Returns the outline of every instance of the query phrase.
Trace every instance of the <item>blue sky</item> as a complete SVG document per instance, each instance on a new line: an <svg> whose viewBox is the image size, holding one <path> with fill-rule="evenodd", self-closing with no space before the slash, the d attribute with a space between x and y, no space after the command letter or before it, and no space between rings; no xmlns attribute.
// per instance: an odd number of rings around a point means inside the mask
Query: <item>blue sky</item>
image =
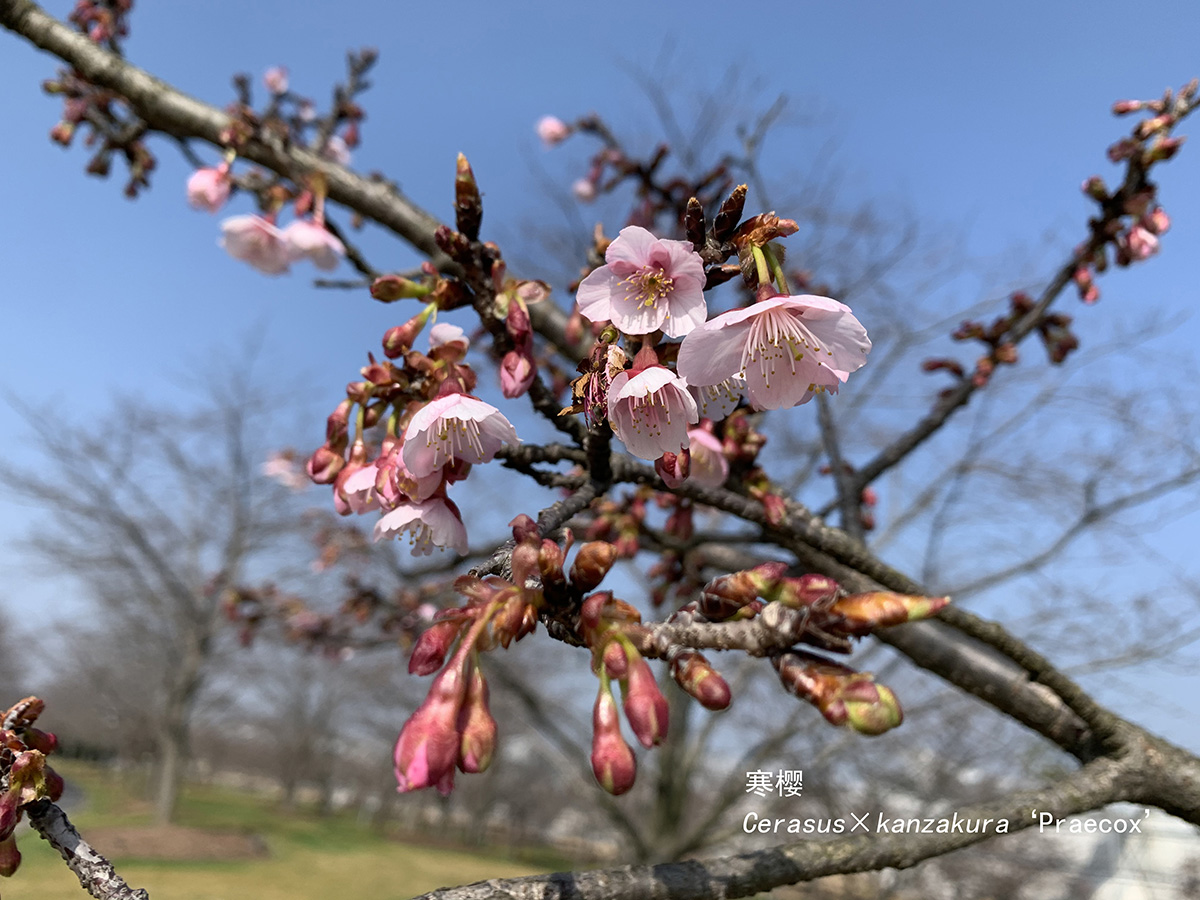
<svg viewBox="0 0 1200 900"><path fill-rule="evenodd" d="M822 168L842 173L841 197L909 210L934 233L954 235L981 265L1016 277L1044 271L1081 237L1089 207L1077 185L1093 172L1115 178L1102 154L1127 127L1107 113L1114 99L1153 97L1200 74L1200 9L1188 2L1140 4L1136 22L1129 3L804 3L755 7L710 3L522 3L396 4L367 0L327 3L140 3L127 56L178 87L219 106L232 99L228 76L288 64L294 89L322 99L343 70L344 50L370 44L381 51L355 169L385 171L422 207L448 218L455 153L466 152L485 191L485 237L510 238L547 210L538 167L566 183L580 174L586 151L572 144L548 153L537 144L531 125L546 112L569 118L595 109L628 134L650 135L656 117L631 73L648 73L669 93L685 97L712 90L732 67L746 86L741 100L761 109L785 92L798 118L767 145L765 164L782 171ZM149 403L187 404L189 371L203 372L214 357L259 334L264 365L287 372L287 385L312 388L314 416L322 415L398 313L358 295L314 290L304 270L271 280L230 259L216 246L217 218L186 209L182 193L188 167L161 141L153 189L132 204L121 197L119 183L84 176L85 153L54 146L46 139L59 105L39 91L55 62L7 34L0 35L7 211L0 228L5 324L0 333L0 384L27 404L62 410L72 421L86 422L114 392L141 393ZM1161 197L1174 222L1159 259L1102 281L1103 302L1086 315L1068 298L1087 339L1087 316L1191 313L1196 301L1195 249L1200 243L1200 147L1190 145L1159 173ZM7 458L28 462L24 425L7 405L0 405L0 434ZM380 268L404 268L415 260L404 247L370 232L362 240ZM0 568L9 601L44 595L10 558ZM1200 728L1184 729L1164 713L1145 712L1146 723L1200 751ZM26 511L0 498L0 540L10 542L25 531ZM1161 344L1161 353L1190 353L1200 335L1194 316ZM1194 517L1165 538L1167 551L1193 552L1197 530ZM1175 675L1160 688L1182 699L1197 690L1197 678ZM64 16L71 4L59 1L47 9Z"/></svg>

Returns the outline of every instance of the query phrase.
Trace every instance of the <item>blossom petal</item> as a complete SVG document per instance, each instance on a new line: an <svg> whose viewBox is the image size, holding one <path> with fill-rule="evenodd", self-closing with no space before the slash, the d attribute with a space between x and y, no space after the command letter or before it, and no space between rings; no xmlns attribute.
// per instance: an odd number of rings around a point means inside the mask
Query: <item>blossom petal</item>
<svg viewBox="0 0 1200 900"><path fill-rule="evenodd" d="M685 338L678 353L677 370L689 385L701 386L718 384L739 374L742 368L742 357L746 337L750 327L749 323L730 318L742 310L737 310L716 317L693 330Z"/></svg>

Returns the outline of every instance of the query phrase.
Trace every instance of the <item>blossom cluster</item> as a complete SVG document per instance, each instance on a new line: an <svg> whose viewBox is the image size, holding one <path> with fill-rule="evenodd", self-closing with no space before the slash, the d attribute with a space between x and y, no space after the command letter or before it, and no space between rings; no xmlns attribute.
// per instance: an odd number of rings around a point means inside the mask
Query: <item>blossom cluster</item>
<svg viewBox="0 0 1200 900"><path fill-rule="evenodd" d="M786 296L761 281L757 302L709 318L704 292L706 277L702 258L689 241L661 239L639 226L626 226L606 248L605 263L580 282L577 298L580 313L594 323L609 323L624 335L644 337L630 369L610 378L607 388L607 412L614 431L633 455L654 460L690 453L700 418L720 420L744 398L755 409L782 409L804 403L820 392L835 392L865 361L871 345L865 329L846 305L819 295ZM652 347L657 336L683 339L673 350L677 355L674 370L662 364ZM678 479L679 466L663 464L658 469L670 486ZM707 462L701 467L707 480L715 477L717 466Z"/></svg>

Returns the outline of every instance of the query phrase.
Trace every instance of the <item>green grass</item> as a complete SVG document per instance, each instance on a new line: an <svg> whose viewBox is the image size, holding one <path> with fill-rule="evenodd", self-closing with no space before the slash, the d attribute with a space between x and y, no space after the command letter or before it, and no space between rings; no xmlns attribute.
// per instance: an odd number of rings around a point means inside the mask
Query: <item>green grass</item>
<svg viewBox="0 0 1200 900"><path fill-rule="evenodd" d="M177 821L178 825L262 836L271 850L268 858L248 861L210 862L112 860L130 886L147 888L153 900L301 900L320 897L361 897L370 900L400 900L443 886L461 884L488 878L514 876L563 866L549 856L539 855L546 868L534 868L495 856L409 845L387 837L358 824L352 815L320 817L303 812L284 812L262 799L215 787L189 786L184 792ZM58 767L65 777L85 789L87 806L71 817L86 840L89 827L147 825L151 816L140 784L89 765L66 762ZM71 900L88 896L56 853L33 833L22 827L19 846L25 858L14 878L0 880L2 900Z"/></svg>

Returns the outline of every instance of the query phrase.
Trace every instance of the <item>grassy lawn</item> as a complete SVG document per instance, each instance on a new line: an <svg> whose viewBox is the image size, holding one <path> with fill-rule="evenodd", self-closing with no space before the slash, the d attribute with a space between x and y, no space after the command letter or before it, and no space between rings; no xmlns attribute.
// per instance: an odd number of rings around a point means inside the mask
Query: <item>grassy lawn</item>
<svg viewBox="0 0 1200 900"><path fill-rule="evenodd" d="M185 790L178 821L179 825L260 835L271 850L268 858L225 862L113 861L130 886L147 888L153 900L302 900L321 897L352 897L367 900L401 900L439 887L498 877L528 874L538 870L496 857L408 845L391 840L357 824L352 816L318 817L301 812L282 813L267 801L219 788L192 786ZM89 766L67 763L57 766L67 779L85 788L87 807L70 816L87 840L89 827L145 825L149 820L149 805L140 799L136 787ZM14 878L0 880L0 895L5 900L69 900L88 896L56 853L23 825L18 843L25 859Z"/></svg>

